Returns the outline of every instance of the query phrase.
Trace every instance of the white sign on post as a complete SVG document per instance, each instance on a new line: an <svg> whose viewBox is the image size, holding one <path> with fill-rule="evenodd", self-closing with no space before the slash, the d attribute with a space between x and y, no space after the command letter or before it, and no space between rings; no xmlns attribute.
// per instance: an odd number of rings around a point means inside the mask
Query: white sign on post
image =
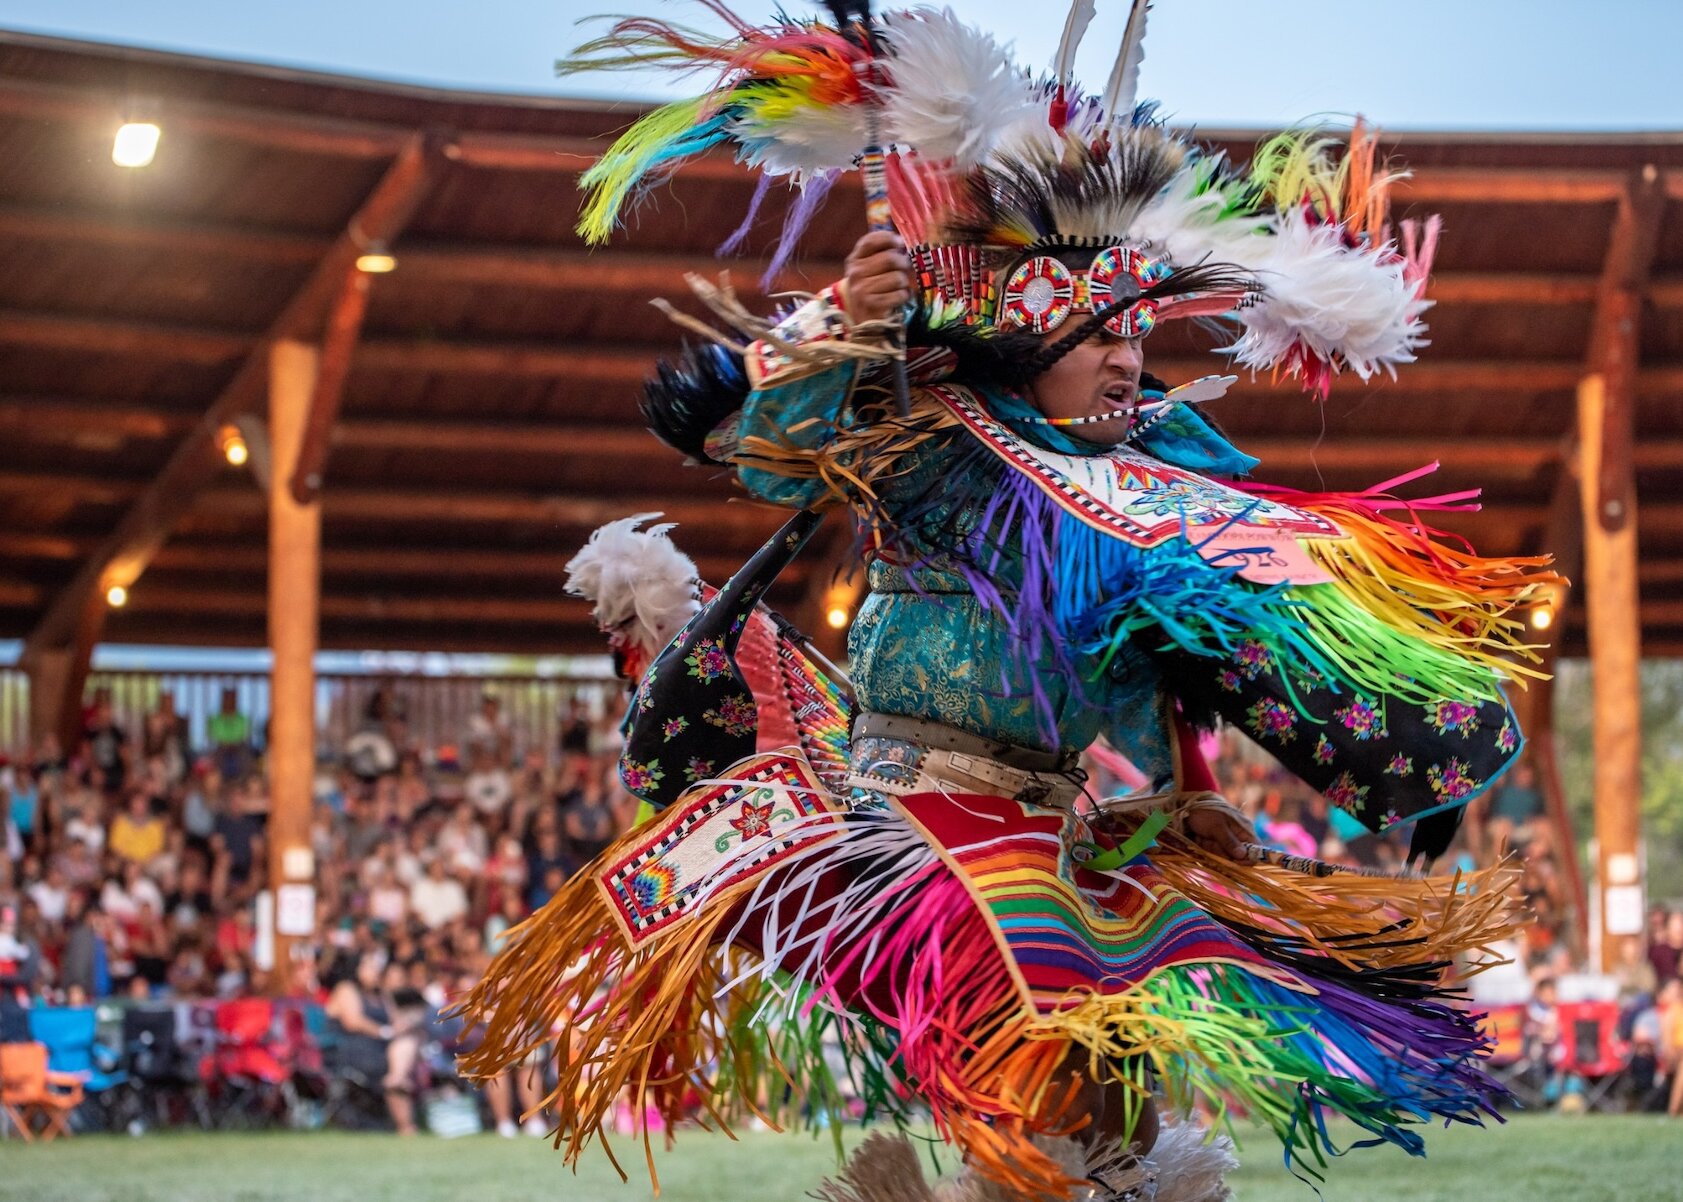
<svg viewBox="0 0 1683 1202"><path fill-rule="evenodd" d="M277 891L276 920L276 933L287 936L308 936L315 932L315 890L312 884L287 883L280 886Z"/></svg>

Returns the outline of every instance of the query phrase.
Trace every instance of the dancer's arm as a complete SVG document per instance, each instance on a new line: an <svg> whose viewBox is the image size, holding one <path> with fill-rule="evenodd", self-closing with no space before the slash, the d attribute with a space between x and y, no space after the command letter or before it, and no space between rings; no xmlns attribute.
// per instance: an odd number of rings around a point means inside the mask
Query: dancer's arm
<svg viewBox="0 0 1683 1202"><path fill-rule="evenodd" d="M743 454L730 456L738 460L738 474L745 487L762 499L794 507L811 506L834 487L825 480L788 475L755 464L754 448L776 447L794 453L819 452L852 422L849 406L864 358L818 365L767 341L753 343L745 359L751 390L730 437ZM824 344L850 341L858 324L883 320L910 296L909 262L896 235L877 233L863 236L849 255L845 278L827 287L778 324L777 339L801 350L823 351Z"/></svg>

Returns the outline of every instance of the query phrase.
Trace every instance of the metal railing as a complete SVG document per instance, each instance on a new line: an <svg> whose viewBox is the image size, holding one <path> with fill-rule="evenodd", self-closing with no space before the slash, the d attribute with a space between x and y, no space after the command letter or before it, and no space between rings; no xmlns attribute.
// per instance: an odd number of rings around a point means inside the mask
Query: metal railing
<svg viewBox="0 0 1683 1202"><path fill-rule="evenodd" d="M400 715L405 743L430 750L462 743L469 721L487 692L499 698L501 717L508 723L517 758L538 754L548 763L556 758L561 721L576 702L594 719L619 703L618 685L605 680L557 677L321 674L317 676L315 705L319 755L332 759L352 735L367 725L370 702L379 688L386 687L393 712ZM163 692L172 693L176 710L187 719L191 747L208 747L207 723L220 708L224 689L234 690L237 710L249 719L254 745L264 745L270 711L269 676L258 672L124 670L91 672L85 696L91 700L99 689L108 689L115 719L138 751L146 717L157 709ZM0 750L14 755L29 746L28 677L16 668L0 668Z"/></svg>

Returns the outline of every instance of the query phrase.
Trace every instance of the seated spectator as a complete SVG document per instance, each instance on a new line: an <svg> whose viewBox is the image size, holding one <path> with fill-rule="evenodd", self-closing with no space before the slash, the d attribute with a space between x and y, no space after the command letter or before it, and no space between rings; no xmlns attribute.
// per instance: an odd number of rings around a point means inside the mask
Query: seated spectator
<svg viewBox="0 0 1683 1202"><path fill-rule="evenodd" d="M1620 1007L1620 1036L1628 1037L1635 1016L1652 1005L1659 988L1659 982L1649 961L1641 937L1627 936L1620 941L1618 959L1612 973L1618 984L1618 1000Z"/></svg>
<svg viewBox="0 0 1683 1202"><path fill-rule="evenodd" d="M412 885L410 891L410 905L417 918L431 931L468 914L468 897L460 881L448 874L446 861L442 855L435 855L427 866L426 874Z"/></svg>
<svg viewBox="0 0 1683 1202"><path fill-rule="evenodd" d="M98 795L85 791L78 794L72 803L70 816L65 823L64 834L70 840L84 845L96 855L104 850L106 834L102 813L103 807Z"/></svg>
<svg viewBox="0 0 1683 1202"><path fill-rule="evenodd" d="M340 972L324 1008L335 1036L336 1055L341 1063L382 1089L391 1117L400 1135L414 1135L413 1072L418 1053L418 1040L414 1030L399 1032L380 989L382 965L374 954L363 954L355 959L348 972Z"/></svg>
<svg viewBox="0 0 1683 1202"><path fill-rule="evenodd" d="M82 745L89 768L86 781L91 787L108 796L121 795L127 782L130 752L125 731L114 718L108 689L96 690L94 702L84 724Z"/></svg>
<svg viewBox="0 0 1683 1202"><path fill-rule="evenodd" d="M43 920L56 926L64 921L72 887L66 876L62 863L56 860L47 865L43 878L29 885L27 895L39 908Z"/></svg>
<svg viewBox="0 0 1683 1202"><path fill-rule="evenodd" d="M452 814L438 835L435 844L438 853L445 858L452 871L476 876L483 870L487 854L487 840L484 826L477 820L472 809L463 805Z"/></svg>
<svg viewBox="0 0 1683 1202"><path fill-rule="evenodd" d="M166 827L161 817L154 811L151 797L146 791L136 790L130 793L125 811L119 814L111 823L107 841L109 849L128 862L144 865L162 853L166 843Z"/></svg>
<svg viewBox="0 0 1683 1202"><path fill-rule="evenodd" d="M25 847L32 847L41 808L41 792L34 771L25 764L6 770L4 783L0 783L0 799L6 800L10 823Z"/></svg>
<svg viewBox="0 0 1683 1202"><path fill-rule="evenodd" d="M150 906L155 914L163 910L163 896L157 885L136 862L125 863L119 874L109 877L102 888L98 899L99 909L121 922L127 922L138 916L142 906Z"/></svg>
<svg viewBox="0 0 1683 1202"><path fill-rule="evenodd" d="M1660 936L1649 943L1648 953L1650 962L1660 983L1678 977L1683 961L1683 910L1668 912L1665 916Z"/></svg>

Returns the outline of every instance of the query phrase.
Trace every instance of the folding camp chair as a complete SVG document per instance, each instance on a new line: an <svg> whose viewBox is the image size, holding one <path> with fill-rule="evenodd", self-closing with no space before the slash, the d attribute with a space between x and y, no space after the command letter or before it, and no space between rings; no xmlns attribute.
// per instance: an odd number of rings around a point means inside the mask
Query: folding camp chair
<svg viewBox="0 0 1683 1202"><path fill-rule="evenodd" d="M1550 1067L1538 1063L1528 1055L1525 1035L1526 1009L1524 1005L1508 1005L1493 1008L1484 1015L1481 1025L1492 1043L1488 1066L1491 1072L1507 1089L1522 1109L1544 1109L1548 1103L1545 1095Z"/></svg>
<svg viewBox="0 0 1683 1202"><path fill-rule="evenodd" d="M50 1071L71 1075L79 1080L89 1101L93 1102L97 1119L102 1126L111 1127L111 1107L118 1095L112 1092L126 1081L126 1073L121 1069L119 1053L97 1041L97 1014L93 1007L37 1007L28 1012L31 1036L48 1048Z"/></svg>
<svg viewBox="0 0 1683 1202"><path fill-rule="evenodd" d="M57 1136L71 1134L67 1117L84 1099L82 1083L75 1075L50 1071L48 1047L38 1042L0 1044L0 1107L27 1142L39 1135L47 1143ZM38 1119L45 1119L44 1124L37 1126Z"/></svg>
<svg viewBox="0 0 1683 1202"><path fill-rule="evenodd" d="M1610 1096L1625 1080L1629 1051L1628 1046L1618 1038L1619 1006L1612 1001L1561 1003L1559 1012L1562 1046L1562 1069L1568 1076L1580 1079L1584 1086L1583 1096L1587 1109L1614 1109Z"/></svg>

